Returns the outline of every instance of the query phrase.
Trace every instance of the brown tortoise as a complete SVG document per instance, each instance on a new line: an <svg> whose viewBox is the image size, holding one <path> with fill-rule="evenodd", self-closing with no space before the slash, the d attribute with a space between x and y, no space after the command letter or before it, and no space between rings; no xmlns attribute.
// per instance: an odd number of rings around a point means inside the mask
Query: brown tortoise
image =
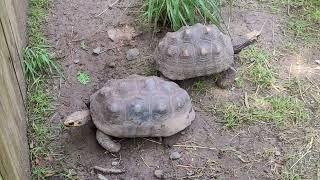
<svg viewBox="0 0 320 180"><path fill-rule="evenodd" d="M250 39L242 44L233 47L230 37L221 32L215 25L203 25L198 23L192 26L185 26L176 32L168 32L160 42L155 52L155 58L157 69L166 77L172 80L181 80L218 73L222 73L221 78L218 82L219 85L223 87L228 85L234 80L235 74L235 70L232 66L234 62L234 53L238 53L243 48L249 45L256 39L259 34Z"/></svg>
<svg viewBox="0 0 320 180"><path fill-rule="evenodd" d="M142 137L165 137L170 136L184 129L191 124L195 117L195 113L192 107L191 100L187 92L183 89L173 82L167 81L155 76L146 77L137 75L132 75L125 79L116 79L110 80L99 90L90 97L90 110L78 111L73 113L65 120L64 125L70 127L76 127L84 125L92 118L93 123L97 128L96 138L100 145L110 152L118 152L121 144L113 142L109 136L121 138Z"/></svg>

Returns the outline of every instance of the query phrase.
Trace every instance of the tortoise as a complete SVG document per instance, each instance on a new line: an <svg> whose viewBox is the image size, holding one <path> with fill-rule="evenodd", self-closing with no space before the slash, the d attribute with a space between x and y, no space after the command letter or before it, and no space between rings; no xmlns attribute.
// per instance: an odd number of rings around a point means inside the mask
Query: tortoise
<svg viewBox="0 0 320 180"><path fill-rule="evenodd" d="M173 82L167 81L155 76L151 76L147 77L138 75L132 75L124 79L114 79L110 80L99 90L90 96L90 110L77 111L68 116L63 124L68 127L77 127L85 124L92 119L93 123L97 127L96 138L99 144L107 150L111 152L118 152L121 144L113 142L110 136L121 138L146 137L166 137L177 133L188 127L195 118L195 114L190 97L186 91Z"/></svg>
<svg viewBox="0 0 320 180"><path fill-rule="evenodd" d="M218 85L222 87L227 87L234 81L235 75L235 70L233 67L235 53L239 53L243 48L253 43L260 34L259 32L243 43L238 45L233 46L230 37L220 31L219 28L213 25L203 25L198 23L192 26L184 26L176 32L168 32L165 36L159 43L154 55L156 63L156 68L167 78L173 80L182 80L202 76L221 73L220 79L218 81Z"/></svg>

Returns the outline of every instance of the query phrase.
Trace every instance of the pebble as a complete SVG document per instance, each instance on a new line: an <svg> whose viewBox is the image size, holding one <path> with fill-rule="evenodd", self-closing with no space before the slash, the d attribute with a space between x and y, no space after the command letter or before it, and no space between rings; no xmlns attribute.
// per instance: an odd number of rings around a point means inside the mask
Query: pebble
<svg viewBox="0 0 320 180"><path fill-rule="evenodd" d="M118 161L114 161L110 164L113 166L118 166L119 164L119 162Z"/></svg>
<svg viewBox="0 0 320 180"><path fill-rule="evenodd" d="M315 60L315 61L319 66L320 64L320 60Z"/></svg>
<svg viewBox="0 0 320 180"><path fill-rule="evenodd" d="M190 176L194 175L194 172L191 171L186 173L188 174L186 175Z"/></svg>
<svg viewBox="0 0 320 180"><path fill-rule="evenodd" d="M154 172L154 176L159 179L163 179L164 178L164 174L162 170L155 170Z"/></svg>
<svg viewBox="0 0 320 180"><path fill-rule="evenodd" d="M281 152L279 151L275 151L275 155L278 156L282 155L281 154Z"/></svg>
<svg viewBox="0 0 320 180"><path fill-rule="evenodd" d="M101 52L101 47L96 47L98 48L93 49L93 54L95 55L99 55Z"/></svg>
<svg viewBox="0 0 320 180"><path fill-rule="evenodd" d="M134 49L129 49L126 54L126 57L128 61L131 61L137 59L139 55L140 54L138 49L136 48L132 48Z"/></svg>
<svg viewBox="0 0 320 180"><path fill-rule="evenodd" d="M116 63L114 62L110 62L109 65L110 68L114 68L116 65Z"/></svg>
<svg viewBox="0 0 320 180"><path fill-rule="evenodd" d="M172 160L176 160L181 158L181 154L178 152L174 152L170 154L170 159Z"/></svg>
<svg viewBox="0 0 320 180"><path fill-rule="evenodd" d="M79 59L75 59L73 62L76 64L80 63L79 62Z"/></svg>
<svg viewBox="0 0 320 180"><path fill-rule="evenodd" d="M108 178L107 178L103 175L102 174L98 174L98 179L101 180L108 180Z"/></svg>

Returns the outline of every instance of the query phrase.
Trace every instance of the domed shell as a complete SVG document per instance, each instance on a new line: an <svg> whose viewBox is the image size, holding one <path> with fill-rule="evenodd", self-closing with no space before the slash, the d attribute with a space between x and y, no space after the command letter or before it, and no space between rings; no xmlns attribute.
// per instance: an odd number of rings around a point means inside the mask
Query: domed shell
<svg viewBox="0 0 320 180"><path fill-rule="evenodd" d="M181 88L175 83L163 80L161 78L153 76L148 77L133 75L125 79L116 79L108 81L103 88L99 90L90 97L90 109L93 122L97 128L106 134L117 137L163 137L170 136L184 129L191 124L195 117L194 111L192 107L191 100L187 92Z"/></svg>
<svg viewBox="0 0 320 180"><path fill-rule="evenodd" d="M230 37L222 33L216 26L210 25L203 25L198 23L198 24L189 27L185 26L176 32L168 32L160 42L155 52L155 58L157 67L162 74L168 78L174 80L181 80L195 77L208 75L221 72L229 68L234 61L233 56L234 53L232 43Z"/></svg>

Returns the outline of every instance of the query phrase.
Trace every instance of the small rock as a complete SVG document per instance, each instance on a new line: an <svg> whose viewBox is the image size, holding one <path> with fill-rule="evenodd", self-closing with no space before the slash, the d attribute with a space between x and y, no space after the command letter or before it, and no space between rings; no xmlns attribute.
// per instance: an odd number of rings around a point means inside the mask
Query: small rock
<svg viewBox="0 0 320 180"><path fill-rule="evenodd" d="M155 170L154 172L154 176L159 179L163 179L164 178L164 174L162 170Z"/></svg>
<svg viewBox="0 0 320 180"><path fill-rule="evenodd" d="M315 60L315 61L319 66L320 64L320 60Z"/></svg>
<svg viewBox="0 0 320 180"><path fill-rule="evenodd" d="M116 63L114 62L110 62L109 65L110 68L114 68L116 65Z"/></svg>
<svg viewBox="0 0 320 180"><path fill-rule="evenodd" d="M93 54L95 55L99 55L101 52L101 47L96 47L98 48L93 49Z"/></svg>
<svg viewBox="0 0 320 180"><path fill-rule="evenodd" d="M75 59L73 62L76 64L80 63L79 62L79 59Z"/></svg>
<svg viewBox="0 0 320 180"><path fill-rule="evenodd" d="M278 156L282 155L281 154L281 152L279 151L275 151L275 155Z"/></svg>
<svg viewBox="0 0 320 180"><path fill-rule="evenodd" d="M187 133L185 131L181 131L180 133L181 135L185 135Z"/></svg>
<svg viewBox="0 0 320 180"><path fill-rule="evenodd" d="M101 180L108 180L108 178L101 174L98 174L98 179Z"/></svg>
<svg viewBox="0 0 320 180"><path fill-rule="evenodd" d="M113 166L118 166L119 164L119 162L118 161L114 161L110 164Z"/></svg>
<svg viewBox="0 0 320 180"><path fill-rule="evenodd" d="M186 175L191 176L195 174L193 173L195 172L191 171L186 173L188 174Z"/></svg>
<svg viewBox="0 0 320 180"><path fill-rule="evenodd" d="M178 152L174 152L170 154L170 159L172 160L176 160L181 158L181 154Z"/></svg>
<svg viewBox="0 0 320 180"><path fill-rule="evenodd" d="M126 26L118 28L113 28L108 30L107 32L108 36L111 40L115 42L122 41L129 41L134 37L138 35L135 33L135 29L133 27L126 25Z"/></svg>
<svg viewBox="0 0 320 180"><path fill-rule="evenodd" d="M132 48L134 49L129 49L126 54L126 56L127 60L131 61L135 59L139 56L139 50L136 48Z"/></svg>

